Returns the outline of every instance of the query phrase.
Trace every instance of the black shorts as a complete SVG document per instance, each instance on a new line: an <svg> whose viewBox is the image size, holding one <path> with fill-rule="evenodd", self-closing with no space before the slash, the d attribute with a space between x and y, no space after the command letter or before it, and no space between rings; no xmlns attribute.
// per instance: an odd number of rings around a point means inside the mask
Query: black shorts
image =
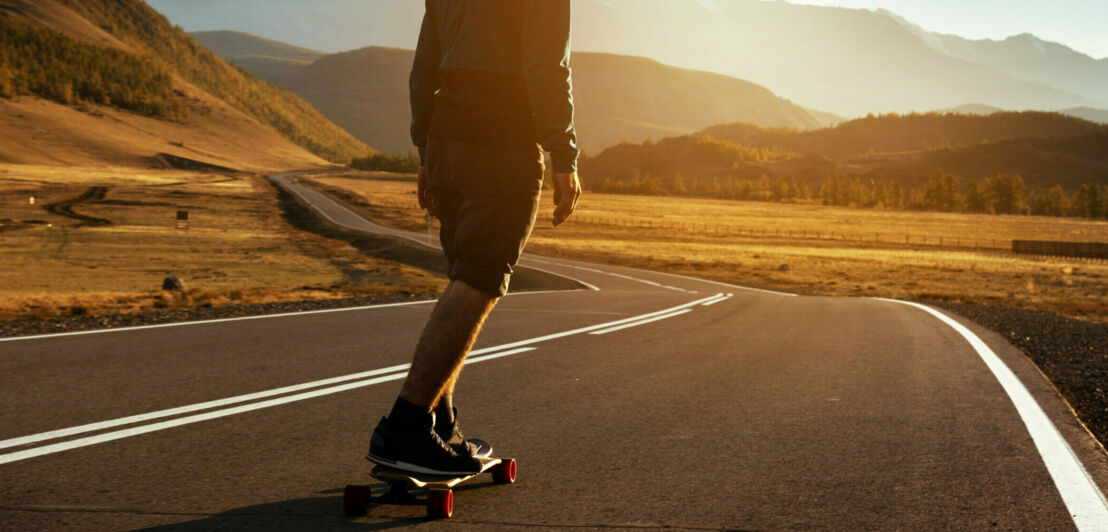
<svg viewBox="0 0 1108 532"><path fill-rule="evenodd" d="M500 296L507 293L510 277L534 226L537 214L543 173L543 153L538 145L528 149L490 147L431 137L426 148L426 171L435 214L441 222L440 240L448 262L448 275L451 280L461 280L477 289Z"/></svg>

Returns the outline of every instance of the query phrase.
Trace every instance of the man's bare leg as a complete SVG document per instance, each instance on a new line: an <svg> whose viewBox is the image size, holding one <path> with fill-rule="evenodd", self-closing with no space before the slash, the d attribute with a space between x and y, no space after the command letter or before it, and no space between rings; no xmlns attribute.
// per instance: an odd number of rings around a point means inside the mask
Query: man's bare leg
<svg viewBox="0 0 1108 532"><path fill-rule="evenodd" d="M432 409L444 393L451 393L465 359L473 345L487 316L498 300L496 296L472 287L463 281L457 280L450 282L435 307L417 345L411 368L400 393L401 398L411 403Z"/></svg>

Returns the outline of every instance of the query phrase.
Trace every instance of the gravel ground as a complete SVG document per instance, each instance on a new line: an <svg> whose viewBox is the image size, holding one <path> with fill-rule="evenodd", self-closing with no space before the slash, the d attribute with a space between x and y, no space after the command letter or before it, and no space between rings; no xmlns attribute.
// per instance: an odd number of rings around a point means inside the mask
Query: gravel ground
<svg viewBox="0 0 1108 532"><path fill-rule="evenodd" d="M390 294L388 295L338 299L240 305L202 308L180 309L102 316L93 316L7 322L0 322L0 337L21 336L148 325L274 314L291 313L325 309L355 307L369 305L433 299L434 294L416 294L412 295Z"/></svg>
<svg viewBox="0 0 1108 532"><path fill-rule="evenodd" d="M926 303L964 316L1001 335L1031 358L1075 410L1079 417L1102 444L1108 443L1108 324L1087 322L1044 312L1004 307L996 307L973 304L930 301Z"/></svg>

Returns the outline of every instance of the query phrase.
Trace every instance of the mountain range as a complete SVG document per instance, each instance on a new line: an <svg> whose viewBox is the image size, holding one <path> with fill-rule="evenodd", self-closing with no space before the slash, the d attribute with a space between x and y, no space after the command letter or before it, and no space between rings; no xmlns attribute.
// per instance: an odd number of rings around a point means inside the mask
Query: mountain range
<svg viewBox="0 0 1108 532"><path fill-rule="evenodd" d="M623 141L633 142L687 134L723 122L743 121L769 127L821 128L843 120L830 114L811 111L783 99L753 83L718 74L677 68L644 58L595 53L575 53L572 60L579 144L587 150L597 151ZM249 34L213 31L193 33L194 38L223 58L288 89L315 105L322 113L366 143L385 152L402 154L413 150L408 131L410 121L407 82L414 54L411 50L376 47L325 55L305 66L297 61L310 52Z"/></svg>
<svg viewBox="0 0 1108 532"><path fill-rule="evenodd" d="M1029 112L998 112L986 115L928 113L924 114L872 116L849 121L830 128L808 131L763 128L747 124L720 124L697 134L666 139L659 142L616 146L582 161L581 168L587 182L594 184L608 179L626 182L650 178L672 181L679 172L688 185L734 180L795 179L814 188L831 176L857 177L868 183L893 180L907 187L921 186L940 171L968 179L983 179L998 175L1020 175L1029 188L1042 191L1059 184L1069 194L1085 183L1108 184L1108 126L1057 113Z"/></svg>
<svg viewBox="0 0 1108 532"><path fill-rule="evenodd" d="M929 32L890 12L750 0L714 0L712 9L697 0L574 0L574 49L646 57L677 67L718 73L750 81L801 105L846 116L862 116L869 113L925 111L978 102L1006 109L1062 110L1077 107L1108 108L1108 59L1095 59L1064 46L1024 34L999 41L975 40ZM218 0L151 0L151 4L188 29L245 30L310 48L333 51L360 48L371 44L413 48L423 3L404 0L335 0L329 4L241 0L231 3ZM256 17L262 11L272 16Z"/></svg>

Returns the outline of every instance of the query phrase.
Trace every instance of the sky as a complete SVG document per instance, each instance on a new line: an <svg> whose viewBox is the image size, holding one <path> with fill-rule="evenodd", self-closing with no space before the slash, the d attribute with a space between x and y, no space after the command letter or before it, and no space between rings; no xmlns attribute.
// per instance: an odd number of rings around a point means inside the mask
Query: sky
<svg viewBox="0 0 1108 532"><path fill-rule="evenodd" d="M1058 42L1097 59L1108 57L1108 0L793 0L789 3L871 9L881 8L891 11L913 23L933 32L957 35L972 39L986 39L1001 40L1009 36L1030 32L1042 40ZM708 7L718 0L698 0Z"/></svg>

